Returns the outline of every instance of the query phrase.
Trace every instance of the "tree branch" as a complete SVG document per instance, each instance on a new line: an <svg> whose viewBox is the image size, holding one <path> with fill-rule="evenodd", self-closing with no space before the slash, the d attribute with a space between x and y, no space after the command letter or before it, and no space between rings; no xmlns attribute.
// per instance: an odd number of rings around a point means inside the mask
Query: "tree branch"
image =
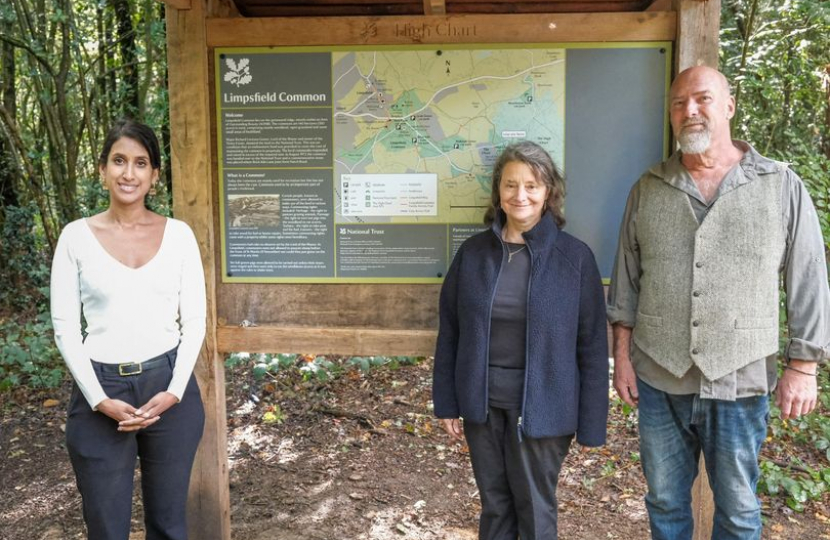
<svg viewBox="0 0 830 540"><path fill-rule="evenodd" d="M7 43L17 48L24 50L37 60L39 64L43 66L49 74L50 76L55 77L56 75L53 70L47 59L45 58L29 45L21 40L15 38L3 33L0 33L0 41Z"/></svg>

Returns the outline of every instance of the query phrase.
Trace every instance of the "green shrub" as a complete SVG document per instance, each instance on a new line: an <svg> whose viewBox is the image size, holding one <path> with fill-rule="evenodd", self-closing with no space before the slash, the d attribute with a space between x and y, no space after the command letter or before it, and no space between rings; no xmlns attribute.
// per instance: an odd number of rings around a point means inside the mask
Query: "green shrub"
<svg viewBox="0 0 830 540"><path fill-rule="evenodd" d="M60 385L63 380L65 371L64 365L55 345L49 314L44 312L38 315L35 320L23 323L15 321L7 321L0 324L0 392L21 386L32 388L51 388Z"/></svg>
<svg viewBox="0 0 830 540"><path fill-rule="evenodd" d="M30 206L24 207L8 207L3 208L3 218L0 230L0 321L3 313L14 313L19 317L33 316L39 311L46 308L45 304L48 296L49 274L49 266L42 234L36 219L36 209Z"/></svg>
<svg viewBox="0 0 830 540"><path fill-rule="evenodd" d="M413 365L422 361L424 357L406 356L380 356L333 358L312 355L255 353L238 352L229 355L225 363L226 367L231 368L242 365L250 364L253 377L258 380L266 375L289 369L296 369L301 375L303 380L317 380L323 382L339 377L348 368L356 368L365 373L376 367L386 366L391 369L397 369L403 365Z"/></svg>

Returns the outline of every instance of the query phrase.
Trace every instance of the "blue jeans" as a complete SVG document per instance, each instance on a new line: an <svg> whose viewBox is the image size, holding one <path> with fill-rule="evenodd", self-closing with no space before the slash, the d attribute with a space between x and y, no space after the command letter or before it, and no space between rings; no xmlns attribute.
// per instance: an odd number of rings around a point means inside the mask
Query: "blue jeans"
<svg viewBox="0 0 830 540"><path fill-rule="evenodd" d="M658 390L638 379L639 401L638 411L641 459L648 486L646 500L653 540L691 540L693 532L693 519L691 507L691 488L697 475L700 452L703 451L710 484L714 495L715 511L711 538L719 540L760 540L762 527L759 502L755 494L759 476L758 455L766 433L769 407L768 396L764 395L730 401L702 399L697 395L673 395Z"/></svg>

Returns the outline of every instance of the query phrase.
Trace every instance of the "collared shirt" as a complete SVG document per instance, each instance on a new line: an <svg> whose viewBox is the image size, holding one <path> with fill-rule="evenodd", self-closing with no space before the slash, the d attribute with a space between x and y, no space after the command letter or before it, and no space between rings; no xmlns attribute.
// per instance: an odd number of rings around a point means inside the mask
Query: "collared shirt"
<svg viewBox="0 0 830 540"><path fill-rule="evenodd" d="M782 254L780 267L787 293L787 307L789 338L784 351L787 358L816 361L830 357L830 297L823 240L814 205L801 180L795 173L787 168L782 186L782 209L781 226L786 232L786 248ZM777 382L777 354L762 358L717 380L707 380L695 365L681 378L675 377L632 343L631 359L638 377L659 390L673 394L697 394L706 399L732 400L772 392ZM638 182L631 190L625 210L608 299L608 322L631 328L635 327L641 269L637 236L637 211L639 207L640 193ZM746 142L732 141L744 154L743 158L726 174L715 197L708 203L700 193L692 177L681 161L681 152L677 152L663 165L652 168L650 172L662 177L666 182L687 194L698 222L702 223L709 211L721 195L743 184L758 180L759 175L774 173L781 165L760 155Z"/></svg>

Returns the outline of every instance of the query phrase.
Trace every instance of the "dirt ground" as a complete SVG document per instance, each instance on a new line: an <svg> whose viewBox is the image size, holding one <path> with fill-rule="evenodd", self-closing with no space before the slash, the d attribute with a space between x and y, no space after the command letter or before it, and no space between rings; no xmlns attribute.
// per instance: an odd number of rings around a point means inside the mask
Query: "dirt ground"
<svg viewBox="0 0 830 540"><path fill-rule="evenodd" d="M475 540L479 503L465 447L449 443L429 411L431 364L425 362L397 369L375 368L366 375L354 369L327 383L303 381L296 370L255 381L245 367L228 370L228 428L232 532L234 540L330 540L350 539ZM0 395L0 540L58 540L84 538L80 503L64 444L63 429L69 386L58 391ZM648 521L643 502L644 482L637 459L636 421L615 407L611 414L608 446L597 450L573 446L560 478L560 539L568 540L648 539ZM762 498L766 540L830 540L830 496L809 505L803 514L793 513L778 499ZM137 497L131 540L143 539L140 502Z"/></svg>

